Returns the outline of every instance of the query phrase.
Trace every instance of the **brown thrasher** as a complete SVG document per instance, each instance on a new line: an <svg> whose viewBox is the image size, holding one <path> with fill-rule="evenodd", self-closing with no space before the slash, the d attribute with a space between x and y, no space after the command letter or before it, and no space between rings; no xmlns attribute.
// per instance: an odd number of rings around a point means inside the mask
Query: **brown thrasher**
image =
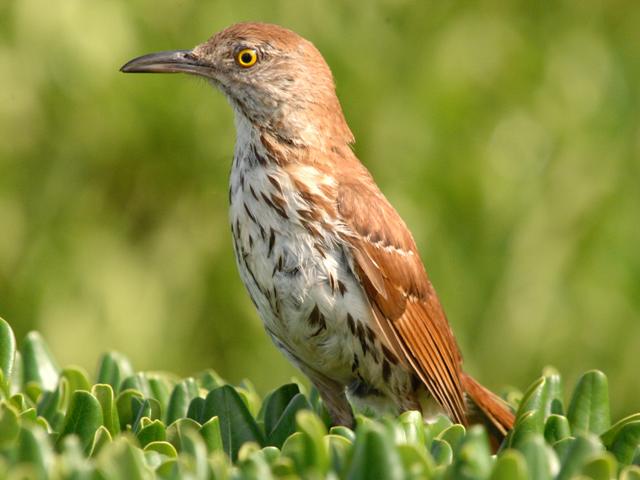
<svg viewBox="0 0 640 480"><path fill-rule="evenodd" d="M335 423L353 426L354 418L347 397L376 409L420 410L426 415L442 411L461 424L482 421L499 440L513 425L513 414L501 400L462 371L460 352L444 313L423 266L410 231L350 148L355 140L344 118L329 67L313 44L281 26L259 23L240 23L227 28L194 49L154 53L131 60L120 69L124 72L188 73L204 77L225 94L235 113L237 139L230 179L230 220L238 270L272 340L317 388Z"/></svg>

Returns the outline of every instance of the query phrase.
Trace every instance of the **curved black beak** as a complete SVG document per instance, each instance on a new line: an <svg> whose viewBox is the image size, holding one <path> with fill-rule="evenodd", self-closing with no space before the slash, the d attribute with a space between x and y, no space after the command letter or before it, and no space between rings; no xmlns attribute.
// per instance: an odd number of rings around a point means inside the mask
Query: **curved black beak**
<svg viewBox="0 0 640 480"><path fill-rule="evenodd" d="M212 67L203 63L195 56L191 50L176 50L153 53L132 59L121 67L120 71L126 73L187 73L208 76L211 74Z"/></svg>

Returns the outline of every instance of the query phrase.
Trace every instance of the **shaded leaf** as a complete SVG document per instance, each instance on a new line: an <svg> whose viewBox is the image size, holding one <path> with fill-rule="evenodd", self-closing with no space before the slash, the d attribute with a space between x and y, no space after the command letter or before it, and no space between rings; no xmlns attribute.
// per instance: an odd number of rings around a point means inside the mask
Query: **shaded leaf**
<svg viewBox="0 0 640 480"><path fill-rule="evenodd" d="M223 443L225 450L230 457L235 459L241 445L248 441L253 441L261 445L265 444L263 435L254 419L251 415L245 404L233 387L225 385L210 392L206 397L205 414L205 418L209 419L215 416L219 417Z"/></svg>
<svg viewBox="0 0 640 480"><path fill-rule="evenodd" d="M165 419L165 424L170 424L179 418L186 416L191 401L198 396L198 386L193 378L188 378L175 385L172 391L167 404Z"/></svg>
<svg viewBox="0 0 640 480"><path fill-rule="evenodd" d="M617 469L617 464L614 456L607 452L603 452L594 458L588 461L583 467L581 473L587 477L594 480L609 480L616 477Z"/></svg>
<svg viewBox="0 0 640 480"><path fill-rule="evenodd" d="M258 419L264 420L265 430L266 435L270 436L283 413L293 398L300 393L298 385L294 383L290 383L282 386L268 394L258 415Z"/></svg>
<svg viewBox="0 0 640 480"><path fill-rule="evenodd" d="M490 456L489 444L485 429L478 425L469 428L468 432L461 441L457 454L454 458L453 462L449 471L452 479L459 480L485 478L489 475L492 466L492 462Z"/></svg>
<svg viewBox="0 0 640 480"><path fill-rule="evenodd" d="M370 423L362 427L359 432L353 447L352 457L346 473L346 478L350 480L366 480L374 478L382 478L391 480L404 478L401 459L396 449L385 434L385 431L378 425Z"/></svg>
<svg viewBox="0 0 640 480"><path fill-rule="evenodd" d="M124 378L130 377L133 373L133 369L130 362L127 357L120 353L112 351L102 355L99 363L97 379L97 383L108 384L113 388L115 394L118 394L121 390L120 385Z"/></svg>
<svg viewBox="0 0 640 480"><path fill-rule="evenodd" d="M610 425L610 410L609 403L608 382L606 376L600 371L594 370L586 373L580 378L575 388L568 408L567 417L572 428L574 434L581 432L585 433L589 432L597 434L602 434Z"/></svg>
<svg viewBox="0 0 640 480"><path fill-rule="evenodd" d="M273 428L267 440L267 444L279 447L281 447L288 436L296 431L296 417L297 413L303 410L311 410L311 406L305 397L301 394L296 394L291 400Z"/></svg>
<svg viewBox="0 0 640 480"><path fill-rule="evenodd" d="M223 446L220 426L220 422L218 417L213 417L203 424L200 430L201 435L209 452L223 450Z"/></svg>
<svg viewBox="0 0 640 480"><path fill-rule="evenodd" d="M544 436L547 442L551 444L570 436L571 434L569 423L565 416L552 414L547 419L546 424L545 422Z"/></svg>
<svg viewBox="0 0 640 480"><path fill-rule="evenodd" d="M12 328L5 320L0 317L0 370L3 383L8 384L11 380L16 351L16 340Z"/></svg>
<svg viewBox="0 0 640 480"><path fill-rule="evenodd" d="M594 436L580 436L576 437L564 454L561 458L561 466L560 471L555 480L569 480L574 475L579 473L589 458L593 456L595 453L599 453L602 449L601 445Z"/></svg>
<svg viewBox="0 0 640 480"><path fill-rule="evenodd" d="M166 432L164 424L159 420L153 420L148 424L144 426L138 431L137 436L139 442L141 447L144 447L148 444L153 442L166 441Z"/></svg>
<svg viewBox="0 0 640 480"><path fill-rule="evenodd" d="M48 347L39 333L31 330L26 336L22 344L21 350L23 363L23 380L24 384L32 382L40 386L42 389L51 391L55 389L57 385L59 376L59 369L50 352Z"/></svg>
<svg viewBox="0 0 640 480"><path fill-rule="evenodd" d="M90 450L91 446L96 430L102 425L102 410L98 401L90 392L82 390L77 390L71 397L70 405L65 418L65 422L62 430L60 434L60 440L64 439L67 435L74 434L78 436L81 445L87 454Z"/></svg>
<svg viewBox="0 0 640 480"><path fill-rule="evenodd" d="M617 459L622 465L628 465L632 463L637 450L640 445L640 421L633 421L625 424L619 429L615 436L610 449Z"/></svg>
<svg viewBox="0 0 640 480"><path fill-rule="evenodd" d="M171 458L177 458L178 454L174 446L170 443L166 441L157 441L147 444L144 448L145 451L154 451Z"/></svg>
<svg viewBox="0 0 640 480"><path fill-rule="evenodd" d="M495 463L492 471L489 480L528 480L529 478L537 480L538 477L528 476L527 469L527 463L523 455L519 452L515 450L506 450L499 455ZM541 480L545 478L541 476Z"/></svg>
<svg viewBox="0 0 640 480"><path fill-rule="evenodd" d="M517 449L523 456L526 462L526 469L530 479L545 480L552 478L552 473L553 451L550 451L546 445L543 437L539 434L532 433L522 439L518 444Z"/></svg>
<svg viewBox="0 0 640 480"><path fill-rule="evenodd" d="M96 431L92 443L89 456L94 457L99 454L102 449L113 441L112 436L109 431L104 426L100 426Z"/></svg>
<svg viewBox="0 0 640 480"><path fill-rule="evenodd" d="M95 384L92 388L91 392L98 401L100 403L103 415L103 419L102 423L113 437L120 432L120 421L112 387L108 384Z"/></svg>

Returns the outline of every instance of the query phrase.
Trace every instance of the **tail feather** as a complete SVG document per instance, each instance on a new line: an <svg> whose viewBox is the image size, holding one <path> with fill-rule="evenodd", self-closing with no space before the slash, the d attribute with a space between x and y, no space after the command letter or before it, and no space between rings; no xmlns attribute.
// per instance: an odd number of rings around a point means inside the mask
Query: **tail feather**
<svg viewBox="0 0 640 480"><path fill-rule="evenodd" d="M515 416L506 403L496 395L484 387L469 375L463 373L461 378L463 387L474 406L478 409L472 409L469 418L469 423L484 423L498 444L502 441L514 424Z"/></svg>

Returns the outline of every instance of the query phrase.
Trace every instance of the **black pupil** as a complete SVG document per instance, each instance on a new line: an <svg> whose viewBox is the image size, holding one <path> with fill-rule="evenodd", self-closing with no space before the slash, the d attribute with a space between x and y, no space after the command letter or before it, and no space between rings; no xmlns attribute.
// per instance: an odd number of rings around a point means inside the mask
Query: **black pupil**
<svg viewBox="0 0 640 480"><path fill-rule="evenodd" d="M243 63L249 63L252 61L253 57L250 52L246 52L241 55L241 59Z"/></svg>

